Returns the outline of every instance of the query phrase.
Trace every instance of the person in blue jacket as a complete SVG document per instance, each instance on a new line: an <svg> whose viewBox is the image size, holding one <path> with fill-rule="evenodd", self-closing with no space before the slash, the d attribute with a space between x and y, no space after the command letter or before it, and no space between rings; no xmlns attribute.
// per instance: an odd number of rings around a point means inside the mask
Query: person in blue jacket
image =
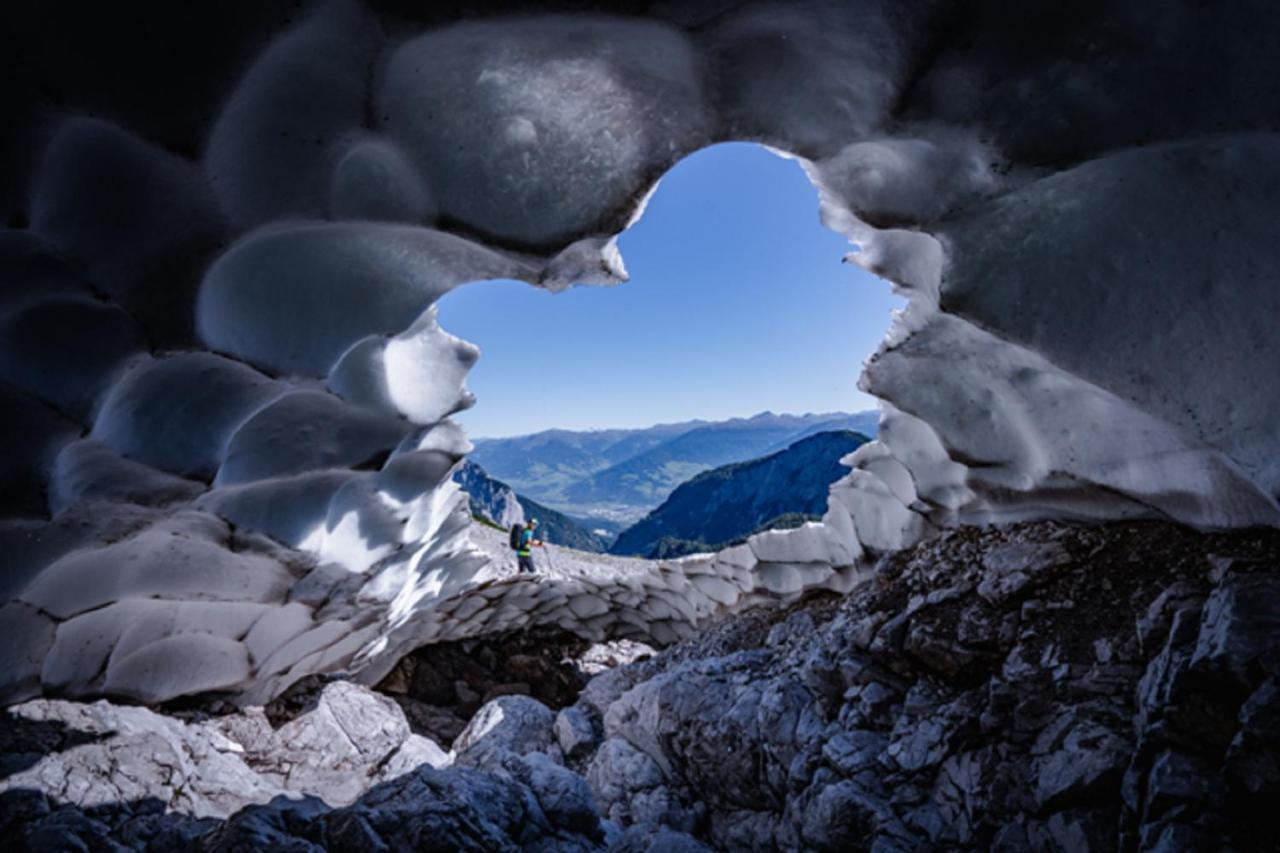
<svg viewBox="0 0 1280 853"><path fill-rule="evenodd" d="M520 572L536 573L531 548L544 546L544 542L535 538L535 534L538 523L537 518L530 518L520 533L517 551L518 568Z"/></svg>

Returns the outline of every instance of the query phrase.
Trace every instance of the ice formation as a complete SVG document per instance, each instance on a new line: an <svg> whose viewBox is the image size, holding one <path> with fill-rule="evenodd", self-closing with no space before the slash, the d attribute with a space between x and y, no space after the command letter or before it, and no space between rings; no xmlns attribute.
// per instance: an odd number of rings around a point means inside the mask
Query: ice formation
<svg viewBox="0 0 1280 853"><path fill-rule="evenodd" d="M292 20L269 4L220 4L199 12L138 9L148 27L109 25L110 61L92 16L70 21L32 8L18 18L8 52L26 60L7 136L0 195L10 227L0 234L0 394L5 402L1 505L0 698L112 695L153 702L206 691L262 701L308 673L346 671L371 682L415 645L532 625L668 643L716 613L820 587L845 591L869 575L877 553L908 546L949 524L1043 517L1161 517L1204 527L1280 525L1279 401L1275 211L1280 192L1276 12L1265 4L1111 3L1061 15L1056 4L844 2L656 3L646 17L563 10L531 1L474 21L326 0ZM624 277L613 237L636 216L656 179L683 155L721 140L757 140L800 160L821 192L823 220L857 246L849 259L888 279L909 298L860 381L884 402L881 438L851 456L821 524L761 535L723 553L619 571L538 580L506 576L471 540L465 499L450 477L470 446L448 416L472 403L463 381L478 352L437 326L433 303L452 288L485 278L516 278L551 289ZM32 54L51 30L71 47L56 57ZM118 62L122 84L103 87L103 63Z"/></svg>

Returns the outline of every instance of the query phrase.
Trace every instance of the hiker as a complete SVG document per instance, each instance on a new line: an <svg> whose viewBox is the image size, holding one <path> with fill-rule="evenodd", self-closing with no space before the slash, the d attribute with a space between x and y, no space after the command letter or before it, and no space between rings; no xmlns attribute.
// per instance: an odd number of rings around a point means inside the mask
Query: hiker
<svg viewBox="0 0 1280 853"><path fill-rule="evenodd" d="M526 524L517 524L512 527L510 537L510 544L517 554L519 572L536 573L531 553L531 547L542 547L544 542L535 538L535 532L539 522L536 518L530 518Z"/></svg>

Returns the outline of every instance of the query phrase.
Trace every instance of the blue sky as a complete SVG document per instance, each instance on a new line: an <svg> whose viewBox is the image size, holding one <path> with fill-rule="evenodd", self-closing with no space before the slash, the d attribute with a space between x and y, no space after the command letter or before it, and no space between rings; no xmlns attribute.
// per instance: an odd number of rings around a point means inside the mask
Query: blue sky
<svg viewBox="0 0 1280 853"><path fill-rule="evenodd" d="M476 406L457 417L472 437L511 436L550 428L583 429L642 426L697 418L716 420L768 411L792 413L873 409L873 400L855 388L863 359L876 348L889 324L889 311L903 304L881 280L840 259L852 247L819 223L817 194L795 162L779 158L758 145L729 143L702 150L679 163L663 179L642 218L618 240L631 280L616 287L575 287L556 295L513 281L470 283L440 300L439 321L446 330L481 347L482 354L466 383L478 398Z"/></svg>

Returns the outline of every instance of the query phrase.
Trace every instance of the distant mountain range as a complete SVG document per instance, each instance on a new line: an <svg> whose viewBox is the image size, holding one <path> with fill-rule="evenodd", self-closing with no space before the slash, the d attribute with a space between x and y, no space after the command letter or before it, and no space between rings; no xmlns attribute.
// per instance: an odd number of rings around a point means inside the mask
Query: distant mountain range
<svg viewBox="0 0 1280 853"><path fill-rule="evenodd" d="M701 420L682 423L659 425L644 429L583 431L551 430L520 437L475 440L475 448L468 457L494 476L504 479L525 493L545 498L553 497L576 482L702 425Z"/></svg>
<svg viewBox="0 0 1280 853"><path fill-rule="evenodd" d="M795 526L824 512L830 485L848 471L838 460L870 440L867 436L847 429L814 433L764 458L731 464L703 472L676 488L664 502L635 525L622 532L610 548L610 553L658 558L716 550L761 529Z"/></svg>
<svg viewBox="0 0 1280 853"><path fill-rule="evenodd" d="M552 430L522 437L478 440L469 459L528 498L594 525L616 527L634 522L666 500L677 486L702 472L731 463L749 460L781 450L804 438L821 432L852 430L874 437L878 420L878 412L791 415L770 413L718 422L696 421L659 425L645 429L585 431Z"/></svg>
<svg viewBox="0 0 1280 853"><path fill-rule="evenodd" d="M464 462L454 474L454 479L470 498L470 510L472 515L507 531L512 524L523 522L531 517L539 520L539 537L554 544L589 552L604 552L612 538L611 534L602 535L585 527L561 513L517 494L510 486L489 476L480 466L468 460Z"/></svg>

